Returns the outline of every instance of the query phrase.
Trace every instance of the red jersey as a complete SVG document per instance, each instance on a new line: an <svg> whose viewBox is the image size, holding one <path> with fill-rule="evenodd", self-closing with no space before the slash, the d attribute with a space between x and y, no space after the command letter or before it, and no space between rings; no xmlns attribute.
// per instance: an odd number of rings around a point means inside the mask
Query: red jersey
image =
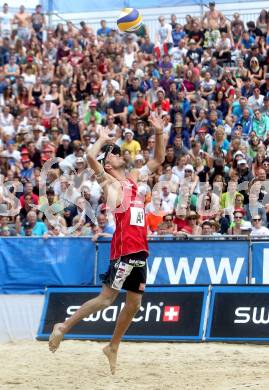
<svg viewBox="0 0 269 390"><path fill-rule="evenodd" d="M114 260L127 255L143 251L148 252L147 233L147 228L145 219L144 200L138 193L138 188L135 182L128 178L121 182L123 191L123 202L115 211L114 215L116 227L111 243L110 260Z"/></svg>

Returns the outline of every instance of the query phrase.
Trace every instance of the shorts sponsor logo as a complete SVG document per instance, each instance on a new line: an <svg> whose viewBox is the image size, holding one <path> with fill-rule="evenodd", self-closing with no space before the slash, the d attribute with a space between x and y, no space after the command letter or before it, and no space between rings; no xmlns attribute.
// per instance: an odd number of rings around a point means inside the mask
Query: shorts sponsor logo
<svg viewBox="0 0 269 390"><path fill-rule="evenodd" d="M120 262L113 282L111 286L113 288L119 290L122 288L123 284L126 279L130 274L133 268L133 266L125 263L124 262Z"/></svg>

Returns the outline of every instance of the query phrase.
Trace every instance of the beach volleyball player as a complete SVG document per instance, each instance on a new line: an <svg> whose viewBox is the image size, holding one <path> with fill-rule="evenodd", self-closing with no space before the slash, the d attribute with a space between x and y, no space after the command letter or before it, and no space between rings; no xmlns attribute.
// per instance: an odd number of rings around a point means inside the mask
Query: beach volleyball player
<svg viewBox="0 0 269 390"><path fill-rule="evenodd" d="M140 171L133 169L126 175L124 159L120 156L120 148L112 144L107 130L101 129L99 138L92 148L88 153L88 160L90 167L94 170L97 180L103 188L104 194L108 203L115 201L114 215L116 227L111 244L109 269L102 279L103 286L99 295L83 304L80 309L64 322L55 325L49 340L49 348L52 352L56 351L65 334L75 325L84 318L111 305L121 289L127 290L125 305L118 317L110 343L104 347L103 351L109 361L111 373L115 373L118 349L122 336L124 335L141 305L142 296L146 282L146 260L148 255L147 230L145 221L144 200L138 193L137 181ZM154 157L143 169L148 172L154 172L164 160L164 149L163 122L159 117L151 116L149 120L155 131L155 148ZM102 164L97 159L98 153L105 148Z"/></svg>

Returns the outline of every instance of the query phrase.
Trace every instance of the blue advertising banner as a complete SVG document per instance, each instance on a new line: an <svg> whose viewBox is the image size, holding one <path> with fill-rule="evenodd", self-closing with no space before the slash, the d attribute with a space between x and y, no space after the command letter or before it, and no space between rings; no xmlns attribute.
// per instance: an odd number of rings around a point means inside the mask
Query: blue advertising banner
<svg viewBox="0 0 269 390"><path fill-rule="evenodd" d="M249 246L247 241L220 241L216 242L210 241L165 241L157 240L149 242L149 248L150 252L148 260L148 271L147 284L153 285L190 284L248 284L248 250ZM106 271L109 263L109 250L110 244L107 240L98 242L97 279L97 285L99 280L98 276Z"/></svg>
<svg viewBox="0 0 269 390"><path fill-rule="evenodd" d="M260 242L258 243L251 243L252 249L252 284L269 284L269 242Z"/></svg>
<svg viewBox="0 0 269 390"><path fill-rule="evenodd" d="M207 341L269 341L269 304L269 286L224 286L226 287L214 286L211 291L211 297L209 311L209 316L207 325L206 338Z"/></svg>
<svg viewBox="0 0 269 390"><path fill-rule="evenodd" d="M95 244L90 239L80 238L50 238L46 239L40 238L6 238L1 240L0 251L0 293L10 292L25 292L27 290L38 293L43 292L45 287L49 285L53 286L76 285L93 285L96 248Z"/></svg>
<svg viewBox="0 0 269 390"><path fill-rule="evenodd" d="M128 340L147 341L145 340L170 341L189 340L198 341L202 340L205 318L205 313L208 287L189 286L181 287L176 286L158 287L148 287L143 299L142 305L133 320L129 329L123 339ZM76 312L85 301L95 297L100 292L100 288L93 287L91 288L49 288L46 292L44 307L37 338L43 340L47 340L52 330L55 323L62 322ZM125 292L120 292L117 298L112 305L101 311L88 315L72 328L70 332L65 335L65 339L95 339L99 340L110 339L114 329L120 311L124 308L126 296Z"/></svg>

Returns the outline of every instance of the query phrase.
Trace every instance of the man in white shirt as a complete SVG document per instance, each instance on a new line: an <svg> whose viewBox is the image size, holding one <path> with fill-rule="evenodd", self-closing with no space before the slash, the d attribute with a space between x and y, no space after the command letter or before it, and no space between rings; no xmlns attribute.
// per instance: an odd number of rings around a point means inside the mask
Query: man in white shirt
<svg viewBox="0 0 269 390"><path fill-rule="evenodd" d="M1 155L4 157L9 158L7 159L12 160L16 163L20 162L21 157L21 153L17 150L15 148L15 141L13 140L8 140L6 144L7 145L7 149L3 151Z"/></svg>
<svg viewBox="0 0 269 390"><path fill-rule="evenodd" d="M265 236L269 237L269 229L264 226L263 227L261 221L261 217L259 214L252 216L252 230L250 234L250 236Z"/></svg>
<svg viewBox="0 0 269 390"><path fill-rule="evenodd" d="M201 82L200 86L201 96L209 101L209 100L214 99L215 88L216 86L216 82L215 80L211 78L211 75L209 71L206 71L204 80Z"/></svg>
<svg viewBox="0 0 269 390"><path fill-rule="evenodd" d="M264 96L260 94L260 90L259 87L255 87L253 91L253 95L249 97L248 102L249 106L253 109L257 109L257 108L261 109L263 106L263 104Z"/></svg>
<svg viewBox="0 0 269 390"><path fill-rule="evenodd" d="M6 2L3 6L3 10L0 14L0 27L1 37L4 38L9 38L11 34L12 28L13 16L10 12L9 14L9 8L7 3Z"/></svg>
<svg viewBox="0 0 269 390"><path fill-rule="evenodd" d="M174 69L176 70L178 66L179 65L183 64L188 50L186 47L186 42L183 38L182 40L180 40L177 47L172 47L174 48L170 49L169 53L172 57L172 61L171 59Z"/></svg>
<svg viewBox="0 0 269 390"><path fill-rule="evenodd" d="M170 213L172 213L174 209L175 202L177 195L170 192L169 185L170 184L164 184L162 187L162 192L160 197L163 203L164 203L168 206L169 212Z"/></svg>
<svg viewBox="0 0 269 390"><path fill-rule="evenodd" d="M180 180L178 176L176 174L172 173L172 167L169 165L167 165L164 169L164 174L163 174L159 177L159 181L162 182L164 181L169 182L169 186L170 190L172 193L176 193L179 185Z"/></svg>
<svg viewBox="0 0 269 390"><path fill-rule="evenodd" d="M162 45L166 43L167 44L171 46L172 44L173 46L172 31L172 27L170 24L166 23L165 22L165 18L162 16L160 16L159 19L160 26L159 27L157 30L156 35L156 44Z"/></svg>
<svg viewBox="0 0 269 390"><path fill-rule="evenodd" d="M119 90L120 88L119 84L116 80L112 79L112 75L111 73L107 73L106 78L107 79L102 82L102 92L106 92L107 87L110 83L113 86L114 90Z"/></svg>

